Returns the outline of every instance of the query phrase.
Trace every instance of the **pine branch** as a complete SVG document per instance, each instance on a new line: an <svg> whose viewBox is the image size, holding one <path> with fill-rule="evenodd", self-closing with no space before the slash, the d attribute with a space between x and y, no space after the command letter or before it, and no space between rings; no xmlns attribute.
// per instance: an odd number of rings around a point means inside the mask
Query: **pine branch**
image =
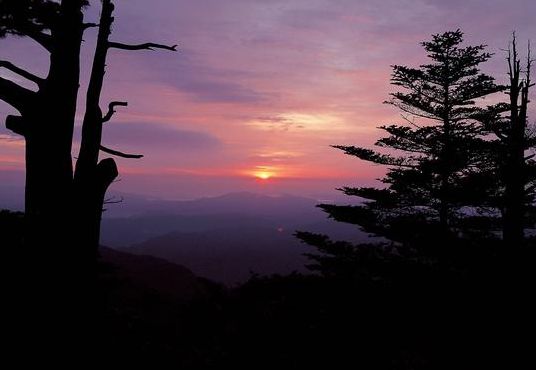
<svg viewBox="0 0 536 370"><path fill-rule="evenodd" d="M169 46L167 45L153 43L133 44L127 44L115 42L109 42L107 47L117 49L133 51L142 50L149 50L160 49L172 51L177 51L178 45Z"/></svg>
<svg viewBox="0 0 536 370"><path fill-rule="evenodd" d="M401 114L402 119L403 119L411 125L418 129L419 129L423 128L415 123L415 119L411 120L405 115L403 114Z"/></svg>
<svg viewBox="0 0 536 370"><path fill-rule="evenodd" d="M418 109L413 107L410 105L396 102L392 101L387 101L384 103L392 105L398 108L404 112L413 115L413 116L437 121L442 121L442 119L434 115L427 114L423 113Z"/></svg>
<svg viewBox="0 0 536 370"><path fill-rule="evenodd" d="M411 159L405 158L395 158L389 155L381 154L369 149L361 148L353 146L345 146L335 145L331 147L344 151L346 155L354 156L366 161L388 166L402 167L407 168L414 168L417 166L411 163Z"/></svg>
<svg viewBox="0 0 536 370"><path fill-rule="evenodd" d="M26 79L35 83L40 87L41 87L45 80L23 69L16 66L10 62L4 60L0 60L0 67L4 68Z"/></svg>
<svg viewBox="0 0 536 370"><path fill-rule="evenodd" d="M83 29L84 31L90 28L97 28L101 25L94 23L84 23L83 25Z"/></svg>

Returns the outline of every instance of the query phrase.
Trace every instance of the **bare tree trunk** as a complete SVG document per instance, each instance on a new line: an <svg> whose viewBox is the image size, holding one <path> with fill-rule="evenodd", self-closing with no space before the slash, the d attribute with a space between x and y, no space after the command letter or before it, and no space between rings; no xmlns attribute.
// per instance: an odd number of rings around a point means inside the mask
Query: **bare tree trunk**
<svg viewBox="0 0 536 370"><path fill-rule="evenodd" d="M108 159L98 163L102 136L103 114L100 105L100 98L104 80L106 61L109 45L109 38L113 21L114 6L110 0L103 0L98 38L86 100L86 110L82 130L82 140L74 178L77 205L77 220L80 224L80 228L77 228L77 243L85 256L94 261L96 256L99 243L101 217L105 193L108 187L118 175L117 169L114 159Z"/></svg>
<svg viewBox="0 0 536 370"><path fill-rule="evenodd" d="M450 163L452 154L451 135L451 122L450 115L451 115L449 103L450 99L449 83L445 83L443 87L443 102L445 109L443 120L443 128L442 153L440 175L441 180L440 184L439 201L440 199L439 220L440 226L445 235L449 233L449 218L451 206L451 201L450 194L451 190L450 181L452 174Z"/></svg>
<svg viewBox="0 0 536 370"><path fill-rule="evenodd" d="M118 175L117 167L115 161L110 158L104 159L99 162L99 152L103 151L113 155L128 158L141 158L141 155L132 155L105 148L101 144L103 124L111 119L114 112L113 107L128 105L123 102L112 102L109 106L109 112L104 116L99 104L104 81L107 55L110 48L114 48L126 50L145 50L162 49L176 51L176 45L170 46L152 43L147 43L136 45L130 45L109 41L113 19L114 6L111 0L102 0L102 9L99 27L99 33L86 100L86 110L82 130L82 141L74 176L75 197L77 205L76 219L79 227L75 228L77 243L86 259L94 262L99 244L100 228L104 200L107 189Z"/></svg>
<svg viewBox="0 0 536 370"><path fill-rule="evenodd" d="M510 125L507 140L507 155L505 173L505 191L503 225L503 238L508 246L517 247L521 246L524 240L525 205L526 165L525 155L528 101L528 95L531 84L530 78L531 64L530 48L527 58L526 79L521 79L521 66L517 51L516 39L514 34L512 49L509 53L508 58L510 82L509 94L510 98Z"/></svg>
<svg viewBox="0 0 536 370"><path fill-rule="evenodd" d="M24 119L28 123L25 135L26 141L26 187L25 206L29 229L27 234L29 238L28 243L37 250L53 243L61 250L69 241L68 234L72 200L72 165L71 150L80 72L80 52L83 30L83 17L80 1L62 1L62 17L52 35L52 39L49 76L44 81L37 95L34 106Z"/></svg>

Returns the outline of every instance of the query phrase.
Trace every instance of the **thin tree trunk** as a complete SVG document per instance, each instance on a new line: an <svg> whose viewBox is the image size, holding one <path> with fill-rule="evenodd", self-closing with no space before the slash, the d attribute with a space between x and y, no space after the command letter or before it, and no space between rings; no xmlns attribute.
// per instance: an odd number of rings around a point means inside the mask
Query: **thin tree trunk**
<svg viewBox="0 0 536 370"><path fill-rule="evenodd" d="M99 33L97 43L86 101L86 110L82 130L82 141L78 159L76 164L75 179L76 198L78 203L77 220L81 225L77 230L77 237L78 243L83 250L83 254L91 261L95 260L97 249L99 245L100 225L105 193L108 187L117 176L117 168L113 159L108 159L98 163L102 134L103 116L100 106L100 98L104 79L107 54L109 46L109 37L113 20L112 16L114 7L110 0L103 0L103 5L100 21Z"/></svg>
<svg viewBox="0 0 536 370"><path fill-rule="evenodd" d="M525 81L520 77L521 71L520 61L518 57L515 35L512 43L513 49L508 56L510 83L510 128L508 136L507 149L508 149L505 173L505 190L503 226L503 239L508 246L514 247L520 247L524 241L525 197L526 173L525 152L528 102L528 94L531 86L530 73L532 60L529 53Z"/></svg>
<svg viewBox="0 0 536 370"><path fill-rule="evenodd" d="M440 200L439 221L441 228L446 235L449 231L449 218L451 205L450 202L450 187L451 169L450 163L452 154L451 137L451 128L449 98L449 83L444 83L444 109L445 109L443 121L443 146L441 162L440 178Z"/></svg>

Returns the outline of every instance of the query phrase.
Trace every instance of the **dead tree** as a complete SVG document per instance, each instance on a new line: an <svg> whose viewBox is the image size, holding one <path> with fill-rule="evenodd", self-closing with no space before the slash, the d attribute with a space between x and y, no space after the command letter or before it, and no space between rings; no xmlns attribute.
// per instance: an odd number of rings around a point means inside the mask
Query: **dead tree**
<svg viewBox="0 0 536 370"><path fill-rule="evenodd" d="M111 0L103 0L97 44L87 93L85 114L82 129L82 140L74 177L75 198L79 201L77 210L81 228L77 232L79 243L83 244L86 252L94 255L99 242L101 215L106 191L118 174L116 163L111 157L99 161L99 152L125 158L141 158L142 155L127 154L104 147L101 143L103 124L110 121L117 106L127 106L127 102L111 102L108 107L108 112L104 115L100 107L100 98L105 76L105 70L108 51L113 48L127 50L145 50L162 49L176 51L176 45L169 46L152 43L136 45L131 45L110 41L111 29L114 20L113 16L114 6Z"/></svg>
<svg viewBox="0 0 536 370"><path fill-rule="evenodd" d="M517 48L516 38L514 33L512 44L508 51L508 72L509 80L508 94L510 99L509 104L510 110L505 132L501 137L506 148L504 179L505 191L504 197L503 238L508 245L515 246L520 246L524 239L524 230L526 226L527 209L531 200L534 196L530 189L530 184L534 179L534 175L530 176L530 168L535 166L531 160L533 156L526 156L526 151L533 145L528 130L528 119L527 115L530 89L534 85L531 81L531 69L533 61L531 56L529 43L525 69L524 73Z"/></svg>
<svg viewBox="0 0 536 370"><path fill-rule="evenodd" d="M101 146L102 124L111 120L117 106L127 106L124 102L111 102L108 111L104 116L100 108L100 97L103 86L107 54L109 49L138 50L162 49L175 51L177 47L151 43L130 45L109 41L113 19L114 6L111 0L102 0L102 11L99 25L84 23L83 10L88 4L88 0L63 0L59 2L47 0L0 0L0 38L8 34L31 38L45 49L50 55L49 71L47 77L39 77L7 61L0 61L0 66L36 84L36 91L30 90L0 76L0 98L18 111L18 115L7 116L6 127L24 138L26 143L26 184L25 207L27 223L26 242L28 249L50 259L81 258L78 262L93 261L99 240L100 221L105 192L118 173L115 161L110 158L99 160L100 152L114 156L141 158ZM73 172L72 150L73 134L80 75L80 52L84 30L99 27L98 40L87 95L80 152Z"/></svg>

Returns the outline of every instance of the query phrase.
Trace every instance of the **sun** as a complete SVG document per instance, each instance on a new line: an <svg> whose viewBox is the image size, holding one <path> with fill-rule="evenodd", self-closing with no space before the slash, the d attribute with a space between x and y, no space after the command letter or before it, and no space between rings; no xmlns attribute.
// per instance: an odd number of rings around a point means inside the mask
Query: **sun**
<svg viewBox="0 0 536 370"><path fill-rule="evenodd" d="M269 180L277 176L278 174L277 168L272 166L259 165L250 171L247 171L248 175L252 176L256 179L264 182L265 181Z"/></svg>
<svg viewBox="0 0 536 370"><path fill-rule="evenodd" d="M255 172L255 177L262 180L267 180L273 177L273 173L267 172L265 171Z"/></svg>

